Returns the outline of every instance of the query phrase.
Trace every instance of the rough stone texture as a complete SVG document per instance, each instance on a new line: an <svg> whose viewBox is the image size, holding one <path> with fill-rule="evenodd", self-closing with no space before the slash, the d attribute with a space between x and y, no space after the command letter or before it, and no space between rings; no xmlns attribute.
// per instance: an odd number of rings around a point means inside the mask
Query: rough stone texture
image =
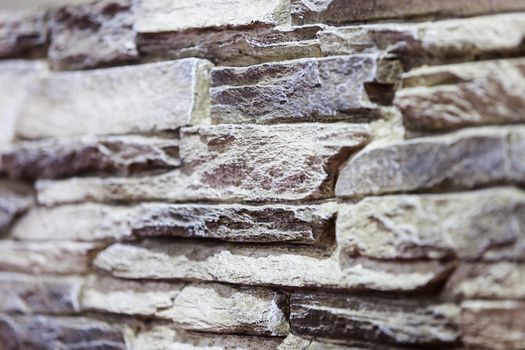
<svg viewBox="0 0 525 350"><path fill-rule="evenodd" d="M401 61L405 70L424 65L431 65L478 60L482 58L500 57L504 55L513 56L524 52L523 42L525 37L525 15L521 13L477 17L464 19L457 19L409 24L396 23L392 24L377 24L342 27L330 27L323 30L318 33L321 49L324 55L350 54L376 52L383 52L394 55Z"/></svg>
<svg viewBox="0 0 525 350"><path fill-rule="evenodd" d="M41 241L60 240L92 241L101 240L123 240L147 237L179 237L208 238L244 242L290 242L310 244L317 243L332 243L334 228L335 204L299 206L281 205L250 206L237 204L229 205L222 205L146 203L128 207L87 203L79 205L68 205L51 208L35 208L26 214L13 228L12 237L16 239Z"/></svg>
<svg viewBox="0 0 525 350"><path fill-rule="evenodd" d="M412 131L440 131L467 126L474 126L488 124L503 124L524 122L525 98L525 59L515 59L511 60L500 60L432 67L426 67L414 70L404 75L403 80L404 88L396 94L395 104L401 109L403 115L406 128Z"/></svg>
<svg viewBox="0 0 525 350"><path fill-rule="evenodd" d="M525 303L516 301L469 301L462 303L462 307L460 327L462 334L462 341L469 349L492 350L514 350L523 349L525 344L525 334L522 329L525 329Z"/></svg>
<svg viewBox="0 0 525 350"><path fill-rule="evenodd" d="M20 316L0 315L0 342L4 346L3 350L102 350L127 350L125 340L121 329L102 321L81 317L54 317L38 315L28 316Z"/></svg>
<svg viewBox="0 0 525 350"><path fill-rule="evenodd" d="M138 51L135 44L135 33L132 28L135 20L133 0L101 0L73 6L66 6L54 11L50 22L51 42L48 53L50 65L53 69L82 69L108 65L126 63L138 60Z"/></svg>
<svg viewBox="0 0 525 350"><path fill-rule="evenodd" d="M0 129L0 151L6 148L15 139L15 130L16 120L19 113L19 109L23 106L28 89L32 84L34 78L45 73L47 69L45 64L39 61L19 60L4 60L0 62Z"/></svg>
<svg viewBox="0 0 525 350"><path fill-rule="evenodd" d="M346 162L341 168L335 191L337 196L349 197L398 192L404 192L447 188L468 189L485 185L504 183L523 183L525 179L523 162L525 155L524 148L525 128L519 126L511 128L490 127L462 130L458 132L439 136L414 139L404 142L398 142L365 149Z"/></svg>
<svg viewBox="0 0 525 350"><path fill-rule="evenodd" d="M102 246L92 243L74 242L66 241L44 242L22 242L7 240L0 240L0 271L28 272L37 274L44 273L58 274L85 273L89 271L91 262L91 258Z"/></svg>
<svg viewBox="0 0 525 350"><path fill-rule="evenodd" d="M525 225L525 193L512 188L502 188L460 193L427 195L397 195L377 197L368 197L356 204L345 204L339 208L337 223L337 241L343 252L351 256L362 256L379 259L421 259L426 258L439 259L448 258L497 260L502 258L523 260L525 256L525 237L522 229Z"/></svg>
<svg viewBox="0 0 525 350"><path fill-rule="evenodd" d="M458 299L525 299L525 286L523 283L525 276L525 266L521 264L517 264L508 262L499 262L497 263L464 263L459 266L448 281L444 291L445 296Z"/></svg>
<svg viewBox="0 0 525 350"><path fill-rule="evenodd" d="M291 0L291 15L293 24L314 23L328 23L339 24L369 21L380 21L398 19L433 19L447 17L463 17L514 11L525 10L525 4L520 0L483 0L474 2L469 0L443 0L439 1L417 0L408 1L390 0L377 0L373 2L366 0Z"/></svg>
<svg viewBox="0 0 525 350"><path fill-rule="evenodd" d="M151 33L215 27L219 28L227 26L231 27L248 25L254 23L282 24L289 21L286 1L280 0L180 0L175 2L170 0L143 0L139 8L134 29L139 33Z"/></svg>
<svg viewBox="0 0 525 350"><path fill-rule="evenodd" d="M221 281L225 283L288 287L321 287L337 289L361 290L400 291L406 292L432 288L450 273L450 266L432 262L412 263L381 262L361 260L345 261L345 265L340 265L336 258L323 250L309 248L275 247L264 250L254 246L207 243L196 244L187 242L170 243L166 242L147 242L143 245L115 244L98 254L94 262L95 266L117 277L137 279L172 279L210 281Z"/></svg>
<svg viewBox="0 0 525 350"><path fill-rule="evenodd" d="M39 312L51 314L53 313L64 314L76 313L80 310L79 303L79 296L82 280L75 277L40 277L20 274L4 273L0 273L0 290L2 297L0 300L0 312L13 312L26 314Z"/></svg>
<svg viewBox="0 0 525 350"><path fill-rule="evenodd" d="M47 32L47 12L42 10L34 11L5 11L0 11L0 58L13 57L40 56L46 48L48 39Z"/></svg>
<svg viewBox="0 0 525 350"><path fill-rule="evenodd" d="M294 333L309 336L317 336L344 339L417 346L454 344L459 342L458 322L459 308L453 304L438 304L410 299L406 300L400 299L395 300L369 297L360 297L342 296L317 293L292 293L290 303L290 323Z"/></svg>
<svg viewBox="0 0 525 350"><path fill-rule="evenodd" d="M139 332L132 342L131 349L138 350L208 350L212 349L223 350L250 350L254 349L261 350L273 350L277 349L283 341L280 337L261 337L241 335L205 333L179 330L174 328L171 324L157 324Z"/></svg>
<svg viewBox="0 0 525 350"><path fill-rule="evenodd" d="M13 145L0 155L0 173L5 173L11 178L17 178L32 180L39 178L60 178L78 175L105 175L109 174L128 175L151 170L166 170L180 166L180 160L178 156L178 140L172 140L165 138L133 136L107 136L105 137L91 137L56 139L46 139L21 142Z"/></svg>
<svg viewBox="0 0 525 350"><path fill-rule="evenodd" d="M147 60L166 59L175 59L189 57L199 57L208 59L217 64L227 65L242 66L272 61L286 60L305 57L316 57L322 55L317 37L317 33L321 27L317 25L311 25L295 27L276 27L266 24L253 24L246 28L222 28L218 30L212 28L208 30L196 29L177 31L142 33L138 33L136 41L141 55Z"/></svg>
<svg viewBox="0 0 525 350"><path fill-rule="evenodd" d="M112 134L150 132L175 129L203 118L207 113L206 101L207 92L206 75L209 65L208 61L196 59L186 59L175 61L151 64L103 69L85 72L69 72L55 73L34 81L20 110L16 130L19 137L31 138L82 135ZM139 80L140 84L131 83Z"/></svg>
<svg viewBox="0 0 525 350"><path fill-rule="evenodd" d="M175 326L185 329L223 333L237 333L258 334L279 336L286 335L290 329L283 309L288 301L283 293L262 289L233 288L228 286L215 284L200 284L147 283L106 278L99 278L91 280L84 289L81 301L82 307L86 309L128 315L159 318L173 321Z"/></svg>
<svg viewBox="0 0 525 350"><path fill-rule="evenodd" d="M287 62L269 63L243 68L217 68L212 70L211 107L212 120L218 123L264 123L327 120L353 120L376 118L380 115L380 104L390 102L388 90L392 88L397 76L396 63L373 54L296 60Z"/></svg>
<svg viewBox="0 0 525 350"><path fill-rule="evenodd" d="M89 178L58 181L41 181L37 183L40 203L52 204L83 201L87 200L100 201L160 200L173 201L207 200L216 201L265 201L313 199L327 198L333 196L333 181L340 162L356 149L365 145L369 139L368 126L362 125L333 123L329 124L298 124L267 126L249 125L223 125L186 128L182 130L180 149L183 166L182 171L174 171L164 175L130 179L108 178Z"/></svg>
<svg viewBox="0 0 525 350"><path fill-rule="evenodd" d="M0 235L4 234L11 226L18 217L28 209L31 207L34 201L34 196L32 188L23 184L4 181L0 181Z"/></svg>

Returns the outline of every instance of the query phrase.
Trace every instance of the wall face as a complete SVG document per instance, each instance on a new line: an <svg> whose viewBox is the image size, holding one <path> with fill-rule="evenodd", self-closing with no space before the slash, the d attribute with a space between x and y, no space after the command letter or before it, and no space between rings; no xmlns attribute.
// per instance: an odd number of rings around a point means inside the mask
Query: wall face
<svg viewBox="0 0 525 350"><path fill-rule="evenodd" d="M100 2L0 13L0 221L0 349L139 349L525 349L525 115L525 2L521 0L476 1L334 0L313 1L183 0L105 0Z"/></svg>

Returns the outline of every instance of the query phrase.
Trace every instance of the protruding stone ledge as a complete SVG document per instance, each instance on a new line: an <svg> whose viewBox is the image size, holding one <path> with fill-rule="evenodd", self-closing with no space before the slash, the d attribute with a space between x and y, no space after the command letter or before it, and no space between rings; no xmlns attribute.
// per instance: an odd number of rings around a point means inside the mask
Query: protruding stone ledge
<svg viewBox="0 0 525 350"><path fill-rule="evenodd" d="M420 301L416 299L386 299L370 297L356 297L315 293L292 293L290 304L290 320L292 331L296 334L307 336L375 342L383 344L394 344L416 346L436 345L441 346L453 345L460 342L460 334L458 330L459 306L450 303L438 304L428 301Z"/></svg>
<svg viewBox="0 0 525 350"><path fill-rule="evenodd" d="M403 80L404 89L397 92L395 102L402 112L405 126L409 130L415 132L438 132L468 126L475 126L491 124L525 123L525 59L518 59L500 60L421 68L412 71L404 75Z"/></svg>
<svg viewBox="0 0 525 350"><path fill-rule="evenodd" d="M337 241L343 252L349 256L362 256L377 259L432 259L455 258L467 260L495 260L504 259L525 260L525 237L520 230L525 226L525 193L516 189L508 188L491 189L460 193L425 195L396 195L377 197L368 197L356 204L345 204L340 206L336 227Z"/></svg>
<svg viewBox="0 0 525 350"><path fill-rule="evenodd" d="M99 320L82 317L69 317L63 316L57 317L37 315L25 316L6 315L2 314L0 318L0 343L6 346L8 350L30 349L49 350L65 349L98 350L127 350L123 328Z"/></svg>
<svg viewBox="0 0 525 350"><path fill-rule="evenodd" d="M37 185L39 191L39 202L49 204L89 201L137 201L150 200L175 202L204 200L209 201L248 201L252 202L273 201L295 201L309 199L325 199L333 196L333 183L340 163L357 149L363 147L370 139L368 125L339 123L327 124L311 123L264 126L258 125L223 125L182 128L180 150L183 165L182 171L175 171L162 175L143 178L88 178L59 181L39 181Z"/></svg>
<svg viewBox="0 0 525 350"><path fill-rule="evenodd" d="M279 61L309 57L322 57L317 33L322 26L316 25L311 25L295 27L277 27L268 24L256 23L247 26L230 28L230 27L200 29L188 29L181 31L166 31L147 33L138 32L136 42L143 60L176 59L191 57L198 57L208 59L216 64L236 66L244 66L274 61Z"/></svg>
<svg viewBox="0 0 525 350"><path fill-rule="evenodd" d="M135 206L116 206L88 203L62 206L51 208L35 208L25 215L13 228L12 237L16 239L39 241L67 240L86 241L109 240L128 240L147 237L183 237L221 239L227 241L250 242L288 242L308 244L325 244L333 242L336 205L332 203L305 206L277 205L252 206L235 204L225 205L145 203Z"/></svg>
<svg viewBox="0 0 525 350"><path fill-rule="evenodd" d="M48 242L29 242L5 240L0 240L0 271L26 272L38 274L42 273L59 274L64 274L85 273L89 271L92 257L95 253L103 247L100 244L92 243L60 241Z"/></svg>
<svg viewBox="0 0 525 350"><path fill-rule="evenodd" d="M401 61L405 70L424 65L434 65L469 61L506 56L512 57L524 52L523 43L525 36L525 15L521 13L515 13L431 22L408 24L377 24L341 27L329 27L318 33L321 49L324 55L333 55L381 52L394 55Z"/></svg>
<svg viewBox="0 0 525 350"><path fill-rule="evenodd" d="M181 31L189 29L219 28L225 26L233 27L249 25L255 23L265 23L274 25L287 23L289 19L289 10L287 10L287 1L279 0L258 1L246 0L237 0L233 1L227 0L180 0L176 2L169 0L143 0L138 8L137 19L134 28L138 33L150 33L176 31Z"/></svg>
<svg viewBox="0 0 525 350"><path fill-rule="evenodd" d="M468 129L440 136L420 138L407 141L366 148L351 158L342 166L335 190L337 197L359 197L367 195L442 189L467 189L494 184L511 183L523 183L525 179L525 128L517 126L515 127L492 127Z"/></svg>
<svg viewBox="0 0 525 350"><path fill-rule="evenodd" d="M424 289L431 290L439 284L450 272L450 265L435 262L407 263L370 261L361 259L347 260L342 264L332 255L323 250L292 247L268 247L264 250L256 246L226 244L204 243L199 244L183 242L172 243L164 242L147 242L141 245L115 244L98 254L94 262L95 266L117 277L136 279L219 281L226 283L246 285L303 288L319 287L357 291L366 290L412 292Z"/></svg>
<svg viewBox="0 0 525 350"><path fill-rule="evenodd" d="M180 166L178 141L155 137L127 136L107 136L105 137L90 137L55 139L45 139L34 141L27 141L14 144L7 150L0 154L0 173L5 173L11 178L32 180L42 178L60 178L78 175L105 175L109 174L125 176L147 171L166 170Z"/></svg>
<svg viewBox="0 0 525 350"><path fill-rule="evenodd" d="M460 327L462 335L462 341L467 348L486 350L490 349L505 350L517 350L522 349L525 342L525 302L513 301L468 301L461 304L462 309Z"/></svg>
<svg viewBox="0 0 525 350"><path fill-rule="evenodd" d="M33 205L34 201L34 193L32 188L24 184L8 181L0 181L0 235L5 234L18 217Z"/></svg>
<svg viewBox="0 0 525 350"><path fill-rule="evenodd" d="M208 61L197 59L186 59L176 61L103 69L81 72L69 72L53 73L34 81L18 113L16 135L23 138L57 137L66 136L135 133L147 133L165 130L173 130L185 125L197 122L207 116L208 72L210 65Z"/></svg>
<svg viewBox="0 0 525 350"><path fill-rule="evenodd" d="M525 278L525 265L508 262L500 262L496 263L464 263L459 266L448 281L444 289L444 296L448 298L461 299L525 299L525 286L523 282Z"/></svg>
<svg viewBox="0 0 525 350"><path fill-rule="evenodd" d="M48 35L48 25L47 20L48 14L45 10L23 11L5 11L0 11L0 58L6 58L40 56L44 56L47 47Z"/></svg>
<svg viewBox="0 0 525 350"><path fill-rule="evenodd" d="M325 58L314 58L275 63L268 63L244 68L217 68L212 70L211 107L212 120L218 123L259 123L264 124L280 122L300 122L322 120L360 120L377 118L380 114L380 105L391 103L387 90L392 88L401 70L395 62L371 53L371 55L340 56Z"/></svg>
<svg viewBox="0 0 525 350"><path fill-rule="evenodd" d="M75 277L44 277L20 274L2 272L0 275L0 290L2 297L0 300L0 312L20 313L25 314L33 313L62 314L69 314L78 312L80 310L79 301L79 295L82 284L82 279Z"/></svg>
<svg viewBox="0 0 525 350"><path fill-rule="evenodd" d="M409 1L389 0L377 0L372 3L368 0L325 0L321 1L297 0L291 0L291 9L292 23L296 24L315 23L346 24L350 23L394 20L433 19L451 17L464 17L525 10L525 4L520 0L499 0L495 2L486 1L473 3L469 0L444 0L440 1L416 0Z"/></svg>
<svg viewBox="0 0 525 350"><path fill-rule="evenodd" d="M285 316L287 304L286 297L283 293L264 289L246 288L235 288L224 285L212 284L180 284L143 281L129 281L107 278L96 278L89 281L83 290L81 304L83 309L126 315L164 319L173 321L176 327L184 329L224 333L258 334L262 335L283 336L289 333L289 326Z"/></svg>
<svg viewBox="0 0 525 350"><path fill-rule="evenodd" d="M135 33L132 28L135 20L133 0L100 0L83 4L65 6L52 12L49 26L50 30L51 42L48 53L50 66L57 70L70 70L90 68L118 64L129 63L138 60L139 54L135 44Z"/></svg>

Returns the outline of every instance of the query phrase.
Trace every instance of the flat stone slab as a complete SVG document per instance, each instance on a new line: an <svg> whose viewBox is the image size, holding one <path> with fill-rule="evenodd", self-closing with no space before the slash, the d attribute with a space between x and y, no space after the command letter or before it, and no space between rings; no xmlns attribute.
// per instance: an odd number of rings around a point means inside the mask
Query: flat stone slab
<svg viewBox="0 0 525 350"><path fill-rule="evenodd" d="M23 316L0 314L0 342L6 346L8 350L27 349L52 350L63 349L101 350L127 350L125 339L122 329L107 322L85 317L49 316L39 315Z"/></svg>
<svg viewBox="0 0 525 350"><path fill-rule="evenodd" d="M2 297L0 300L0 312L4 312L26 314L35 313L60 314L67 314L76 313L80 311L79 300L79 296L82 283L82 279L75 277L42 277L29 275L0 272L0 290Z"/></svg>
<svg viewBox="0 0 525 350"><path fill-rule="evenodd" d="M507 56L512 57L524 52L522 43L525 37L525 15L521 12L477 17L418 23L373 24L326 28L318 33L321 50L324 55L344 55L362 53L382 52L393 55L401 61L405 71L424 65L436 65L450 63L455 63Z"/></svg>
<svg viewBox="0 0 525 350"><path fill-rule="evenodd" d="M285 205L274 205L252 206L235 204L226 205L146 203L134 206L116 206L91 203L76 205L68 205L50 208L38 207L27 213L12 230L12 237L16 239L38 241L68 240L83 241L114 240L129 240L150 237L176 237L207 238L243 242L288 242L308 244L328 244L333 240L335 220L335 204L299 206Z"/></svg>
<svg viewBox="0 0 525 350"><path fill-rule="evenodd" d="M460 312L458 305L447 303L440 303L407 299L392 299L368 297L357 297L327 294L323 293L292 293L290 303L290 321L293 333L305 336L366 341L384 344L394 344L416 346L448 346L459 343L458 320Z"/></svg>
<svg viewBox="0 0 525 350"><path fill-rule="evenodd" d="M525 224L525 192L512 188L496 188L460 193L422 195L396 195L365 198L356 204L342 204L339 209L336 230L337 241L343 252L351 256L363 256L376 259L449 259L497 261L501 259L512 259L522 261L525 257L525 238L521 229Z"/></svg>
<svg viewBox="0 0 525 350"><path fill-rule="evenodd" d="M305 287L319 287L359 291L368 290L408 292L426 288L431 289L450 273L450 266L436 262L416 262L412 263L369 261L363 259L347 260L340 264L336 254L332 255L321 249L293 247L273 247L265 249L255 246L211 243L169 242L147 242L140 245L116 243L98 254L94 262L96 267L116 277L141 279L208 281L220 281L226 283L248 285L298 288Z"/></svg>
<svg viewBox="0 0 525 350"><path fill-rule="evenodd" d="M264 126L258 125L220 125L183 128L181 132L180 153L183 166L180 171L176 170L162 175L140 178L78 178L60 181L39 181L37 185L39 192L39 202L49 204L89 201L139 201L150 200L175 202L186 201L246 201L253 202L276 201L292 201L333 197L333 185L339 164L357 149L364 146L370 138L368 125L339 123L323 124L313 123Z"/></svg>
<svg viewBox="0 0 525 350"><path fill-rule="evenodd" d="M514 127L491 127L468 129L440 136L420 138L366 148L348 160L341 168L335 190L337 197L360 197L368 195L442 189L471 189L475 187L506 183L523 183L525 179L525 128L518 126Z"/></svg>
<svg viewBox="0 0 525 350"><path fill-rule="evenodd" d="M51 42L48 53L49 63L52 68L58 70L73 70L120 64L138 61L139 55L135 42L135 34L133 27L135 16L134 0L101 0L77 5L67 5L51 12L50 29Z"/></svg>
<svg viewBox="0 0 525 350"><path fill-rule="evenodd" d="M248 67L227 68L217 67L211 73L212 86L210 90L212 120L217 123L259 123L264 124L282 122L298 122L322 120L353 120L374 119L379 117L381 104L389 103L388 86L392 88L401 70L395 62L381 58L376 54L364 55L342 56L323 58L311 58L275 63L269 63ZM383 86L380 93L373 89L374 85Z"/></svg>
<svg viewBox="0 0 525 350"><path fill-rule="evenodd" d="M4 10L0 12L0 58L6 58L40 56L43 55L47 47L48 35L48 25L46 17L48 13L44 10L30 10L14 11Z"/></svg>
<svg viewBox="0 0 525 350"><path fill-rule="evenodd" d="M403 75L403 84L404 88L396 93L395 104L402 112L405 127L414 132L438 132L468 126L476 126L492 124L507 124L524 122L525 98L525 59L518 58L441 66L419 68Z"/></svg>
<svg viewBox="0 0 525 350"><path fill-rule="evenodd" d="M89 137L75 138L51 138L32 141L26 141L15 143L0 154L0 173L5 173L11 178L32 180L42 178L61 178L82 175L116 175L125 176L148 171L173 169L180 166L178 140L158 137L126 136L107 136Z"/></svg>
<svg viewBox="0 0 525 350"><path fill-rule="evenodd" d="M103 247L97 243L62 241L48 241L38 242L24 241L0 240L0 271L24 272L38 274L44 273L57 274L65 274L84 273L89 272L92 256Z"/></svg>
<svg viewBox="0 0 525 350"><path fill-rule="evenodd" d="M473 3L469 0L443 0L439 1L417 0L408 1L390 0L377 0L371 3L367 0L321 0L317 1L303 0L291 0L291 8L292 24L317 23L343 24L348 23L393 20L434 19L448 17L464 17L525 10L525 4L519 0L510 0L486 1Z"/></svg>
<svg viewBox="0 0 525 350"><path fill-rule="evenodd" d="M445 297L461 300L462 299L525 299L525 287L523 283L525 276L525 264L509 262L501 261L503 262L487 263L481 262L463 263L457 268L445 286L443 293Z"/></svg>
<svg viewBox="0 0 525 350"><path fill-rule="evenodd" d="M237 26L245 26L254 23L282 24L289 21L289 14L286 10L286 1L280 0L257 1L249 0L180 0L176 2L169 0L143 0L138 8L137 18L134 28L138 33L165 32L170 31L181 31L189 29L208 28L217 28Z"/></svg>
<svg viewBox="0 0 525 350"><path fill-rule="evenodd" d="M32 138L110 134L149 133L165 130L173 130L207 117L207 73L210 66L208 61L197 59L185 59L174 61L103 69L80 72L69 72L51 73L34 81L31 86L18 113L16 129L16 136L23 138ZM133 84L138 80L141 84Z"/></svg>
<svg viewBox="0 0 525 350"><path fill-rule="evenodd" d="M83 290L81 304L84 309L132 316L160 318L172 321L178 328L219 333L252 334L279 336L286 335L289 331L289 325L285 317L284 309L287 304L287 299L283 293L264 289L244 288L235 288L224 285L212 284L182 284L136 281L126 281L108 278L96 278L89 281Z"/></svg>
<svg viewBox="0 0 525 350"><path fill-rule="evenodd" d="M216 64L238 66L243 66L308 57L318 57L322 55L317 34L321 27L317 25L311 25L291 27L285 26L276 27L270 24L260 23L254 23L247 26L237 27L206 28L208 29L197 28L178 31L138 32L136 42L142 58L146 60L175 59L190 57L206 58Z"/></svg>

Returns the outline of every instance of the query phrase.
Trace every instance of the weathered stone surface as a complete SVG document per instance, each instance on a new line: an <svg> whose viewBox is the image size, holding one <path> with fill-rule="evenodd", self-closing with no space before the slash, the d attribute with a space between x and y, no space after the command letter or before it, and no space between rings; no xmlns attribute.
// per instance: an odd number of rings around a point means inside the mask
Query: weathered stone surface
<svg viewBox="0 0 525 350"><path fill-rule="evenodd" d="M474 1L466 0L443 0L439 1L417 0L408 1L390 0L377 0L373 2L366 0L291 0L291 9L292 23L296 24L311 23L321 23L319 22L338 24L369 21L379 21L397 19L431 19L447 17L462 17L525 10L525 4L520 0L499 0L495 1L487 0Z"/></svg>
<svg viewBox="0 0 525 350"><path fill-rule="evenodd" d="M90 270L91 258L102 246L92 243L59 241L51 242L23 242L7 240L0 240L0 271L12 271L17 272L61 274L78 273L84 273Z"/></svg>
<svg viewBox="0 0 525 350"><path fill-rule="evenodd" d="M525 286L523 282L525 278L525 266L521 264L517 264L508 262L500 262L498 263L464 263L459 266L448 281L444 291L445 296L458 299L525 299Z"/></svg>
<svg viewBox="0 0 525 350"><path fill-rule="evenodd" d="M217 64L239 66L251 65L265 62L287 60L305 57L317 57L322 55L316 34L321 27L317 25L312 25L293 27L276 27L266 24L254 24L247 27L223 28L219 30L212 28L207 30L197 29L190 30L146 33L138 33L136 40L141 56L147 60L166 59L175 59L189 57L195 57L206 58Z"/></svg>
<svg viewBox="0 0 525 350"><path fill-rule="evenodd" d="M404 89L397 92L395 103L402 111L405 126L412 131L439 131L468 126L475 126L487 124L503 124L524 122L525 100L525 59L512 59L481 62L432 67L426 67L414 70L404 75L403 80Z"/></svg>
<svg viewBox="0 0 525 350"><path fill-rule="evenodd" d="M298 350L296 349L305 350L404 350L413 349L413 347L390 346L383 343L375 343L344 339L322 339L318 337L304 337L304 338L290 334L282 342L276 350Z"/></svg>
<svg viewBox="0 0 525 350"><path fill-rule="evenodd" d="M81 69L114 64L120 64L138 60L138 51L135 44L135 34L132 28L135 19L134 12L133 0L100 0L85 4L66 6L54 11L50 22L51 40L48 54L51 67L58 70L69 69Z"/></svg>
<svg viewBox="0 0 525 350"><path fill-rule="evenodd" d="M462 334L462 340L468 349L493 350L512 350L523 349L525 346L525 303L516 301L468 301L461 304L462 309L460 327Z"/></svg>
<svg viewBox="0 0 525 350"><path fill-rule="evenodd" d="M2 60L0 63L0 126L0 150L2 150L10 144L15 139L15 127L19 109L21 108L25 100L28 89L32 84L33 79L41 74L45 74L47 70L47 65L43 62L39 61L21 60Z"/></svg>
<svg viewBox="0 0 525 350"><path fill-rule="evenodd" d="M34 11L0 11L0 58L12 57L16 57L40 55L44 52L47 45L47 15L46 11L40 10Z"/></svg>
<svg viewBox="0 0 525 350"><path fill-rule="evenodd" d="M53 137L81 135L114 134L148 132L174 129L199 120L207 115L207 72L209 68L209 62L198 59L187 59L175 61L104 69L83 72L69 72L55 73L34 81L32 86L19 112L16 130L18 136L26 138Z"/></svg>
<svg viewBox="0 0 525 350"><path fill-rule="evenodd" d="M0 300L0 311L5 312L28 313L54 313L65 314L74 313L79 311L79 296L82 280L75 277L41 277L28 275L9 273L0 273L0 290L2 297Z"/></svg>
<svg viewBox="0 0 525 350"><path fill-rule="evenodd" d="M34 202L34 195L31 187L18 183L5 181L0 181L0 235L6 232L17 218L28 209L29 209Z"/></svg>
<svg viewBox="0 0 525 350"><path fill-rule="evenodd" d="M350 256L362 256L379 259L421 259L426 258L439 259L448 258L496 260L502 258L523 260L525 256L525 237L522 229L525 225L525 193L511 187L450 194L422 195L398 195L375 197L368 197L356 204L342 205L338 211L336 238L344 253Z"/></svg>
<svg viewBox="0 0 525 350"><path fill-rule="evenodd" d="M168 169L180 166L180 160L178 156L178 140L153 137L127 136L108 136L104 137L91 137L56 139L45 139L34 141L27 141L14 144L7 150L0 155L0 172L6 173L10 178L19 178L31 180L41 178L60 178L78 175L92 174L99 175L113 174L120 175L129 175L144 171Z"/></svg>
<svg viewBox="0 0 525 350"><path fill-rule="evenodd" d="M54 317L38 315L28 316L5 315L0 315L0 342L4 346L3 350L102 350L127 350L122 330L115 326L102 321L81 317Z"/></svg>
<svg viewBox="0 0 525 350"><path fill-rule="evenodd" d="M128 315L159 318L173 321L175 326L185 329L225 333L233 333L256 334L280 336L288 334L289 326L285 316L287 301L284 293L263 289L234 288L225 285L211 284L180 284L136 281L129 281L107 278L98 278L91 280L83 290L81 304L84 309Z"/></svg>
<svg viewBox="0 0 525 350"><path fill-rule="evenodd" d="M294 334L354 340L371 341L375 342L417 346L454 344L459 342L458 322L459 308L453 304L437 304L426 301L364 297L357 297L333 295L320 293L292 293L290 303L290 322Z"/></svg>
<svg viewBox="0 0 525 350"><path fill-rule="evenodd" d="M299 206L283 205L265 205L261 206L184 204L146 203L128 207L86 203L79 205L68 205L51 208L38 207L27 213L13 228L12 237L16 239L41 241L60 240L92 241L99 240L123 240L147 237L186 237L219 239L228 241L251 242L291 242L311 244L316 243L331 243L334 232L335 204Z"/></svg>
<svg viewBox="0 0 525 350"><path fill-rule="evenodd" d="M287 8L287 1L278 0L180 0L175 2L170 0L143 0L140 4L134 29L139 33L149 33L175 31L203 28L233 26L245 26L254 23L283 24L289 21L289 12Z"/></svg>
<svg viewBox="0 0 525 350"><path fill-rule="evenodd" d="M482 58L488 58L517 55L524 51L523 42L525 38L525 15L521 13L477 17L464 19L457 19L410 24L378 24L343 27L331 27L323 30L318 33L321 49L324 55L351 54L374 52L384 52L395 55L402 63L405 70L424 65L431 65L478 60Z"/></svg>
<svg viewBox="0 0 525 350"><path fill-rule="evenodd" d="M409 291L432 288L450 273L450 266L434 262L406 263L371 261L360 259L348 260L341 265L335 255L331 255L324 250L310 248L282 247L273 247L266 249L254 246L207 243L198 244L183 242L172 243L164 242L147 242L143 245L115 244L98 254L94 262L95 266L118 277L137 279L145 278L154 279L173 279L207 281L220 281L225 283L288 287L319 287L354 290Z"/></svg>
<svg viewBox="0 0 525 350"><path fill-rule="evenodd" d="M37 183L40 201L47 204L86 201L119 201L142 200L177 201L207 200L214 201L265 201L313 199L327 198L333 196L333 182L340 162L356 149L365 145L370 139L367 125L334 123L330 124L298 124L267 126L251 125L223 125L182 128L180 151L183 164L182 171L176 170L163 175L144 178L86 178L61 181L41 181Z"/></svg>
<svg viewBox="0 0 525 350"><path fill-rule="evenodd" d="M414 139L404 142L396 142L362 150L342 166L335 190L337 196L347 197L443 188L467 189L480 186L498 183L523 183L525 179L524 166L525 128L517 126L510 128L489 127L463 130L447 135Z"/></svg>
<svg viewBox="0 0 525 350"><path fill-rule="evenodd" d="M174 328L171 324L156 324L148 328L141 330L132 341L131 348L135 350L208 350L212 349L223 350L250 350L254 349L261 350L276 350L282 342L282 338L276 337L262 337L243 335L205 333L179 330Z"/></svg>
<svg viewBox="0 0 525 350"><path fill-rule="evenodd" d="M392 88L400 69L396 70L397 65L390 60L382 59L377 54L294 60L287 62L269 63L243 68L216 68L212 70L211 107L212 120L218 123L257 123L296 122L322 120L354 120L377 118L380 114L380 103L390 103L388 90Z"/></svg>

